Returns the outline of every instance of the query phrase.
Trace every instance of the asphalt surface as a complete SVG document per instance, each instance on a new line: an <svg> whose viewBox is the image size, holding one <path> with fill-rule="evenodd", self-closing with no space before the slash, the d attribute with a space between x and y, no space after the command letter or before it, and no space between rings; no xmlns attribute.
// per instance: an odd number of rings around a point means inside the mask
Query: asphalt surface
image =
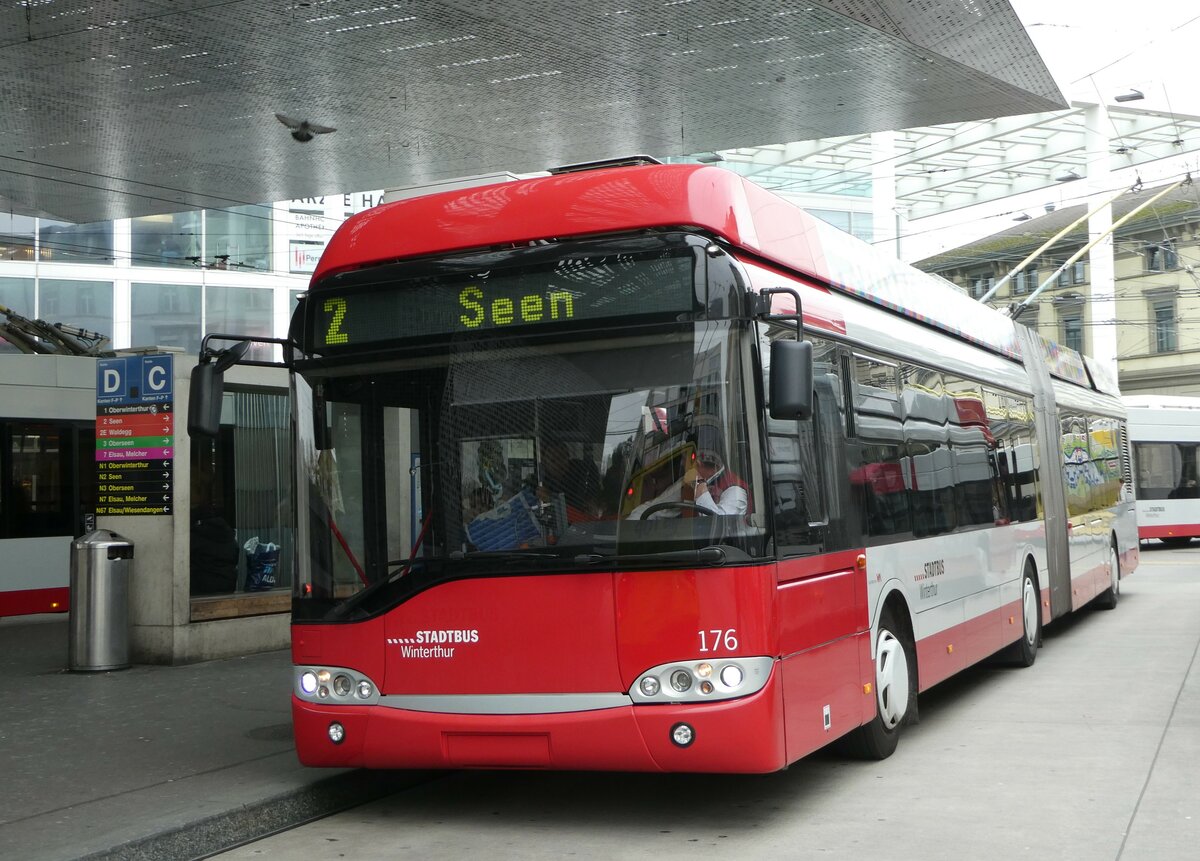
<svg viewBox="0 0 1200 861"><path fill-rule="evenodd" d="M286 650L178 667L139 665L113 672L68 672L66 615L0 619L0 675L8 691L0 700L0 858L24 861L94 857L121 859L195 858L385 795L422 778L418 773L310 769L299 765L291 738L290 655Z"/></svg>
<svg viewBox="0 0 1200 861"><path fill-rule="evenodd" d="M1034 857L1189 860L1200 857L1200 785L1193 775L1200 758L1200 552L1193 550L1148 550L1141 569L1123 583L1122 604L1112 613L1088 610L1050 627L1036 665L1028 670L973 669L922 696L922 717L891 760L863 765L821 752L780 774L757 777L613 775L462 772L430 781L430 773L314 770L298 764L290 735L290 655L284 651L178 667L142 666L114 672L68 673L66 616L0 619L0 667L7 694L0 698L0 859L198 858L229 850L231 857L458 857L486 852L492 857L559 857L565 844L576 857L678 856L735 852L742 857L788 857L787 846L823 847L821 857L860 857L881 851L895 858Z"/></svg>

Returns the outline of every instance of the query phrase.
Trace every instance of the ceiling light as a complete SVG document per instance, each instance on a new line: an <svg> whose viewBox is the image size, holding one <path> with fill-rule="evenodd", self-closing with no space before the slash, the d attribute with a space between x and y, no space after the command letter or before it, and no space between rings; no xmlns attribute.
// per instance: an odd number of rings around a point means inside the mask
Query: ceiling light
<svg viewBox="0 0 1200 861"><path fill-rule="evenodd" d="M711 164L725 161L725 159L720 153L714 152L703 152L699 153L693 154L692 158L703 164Z"/></svg>
<svg viewBox="0 0 1200 861"><path fill-rule="evenodd" d="M1033 217L1026 213L1022 212L1012 219L1019 222L1029 220Z"/></svg>
<svg viewBox="0 0 1200 861"><path fill-rule="evenodd" d="M1131 89L1128 91L1115 96L1115 101L1119 103L1141 100L1144 98L1144 94L1140 91L1135 89Z"/></svg>
<svg viewBox="0 0 1200 861"><path fill-rule="evenodd" d="M1054 178L1056 182L1066 182L1078 180L1082 178L1075 170L1070 169L1065 172L1058 175Z"/></svg>

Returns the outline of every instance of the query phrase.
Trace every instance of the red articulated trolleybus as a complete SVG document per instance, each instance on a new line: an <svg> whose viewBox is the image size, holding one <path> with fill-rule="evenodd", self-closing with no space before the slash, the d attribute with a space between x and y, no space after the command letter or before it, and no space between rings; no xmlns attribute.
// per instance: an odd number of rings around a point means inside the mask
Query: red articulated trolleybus
<svg viewBox="0 0 1200 861"><path fill-rule="evenodd" d="M881 255L728 170L647 160L441 193L379 206L349 219L333 237L296 311L285 349L295 410L297 573L293 609L293 718L298 757L311 766L394 768L482 767L721 772L773 772L838 739L859 755L888 757L924 690L989 655L1032 665L1044 623L1094 600L1111 608L1138 553L1132 504L1119 501L1124 413L1114 386L1080 356L1047 343L936 279ZM193 426L202 432L218 399L220 371L245 349L203 350L193 386Z"/></svg>

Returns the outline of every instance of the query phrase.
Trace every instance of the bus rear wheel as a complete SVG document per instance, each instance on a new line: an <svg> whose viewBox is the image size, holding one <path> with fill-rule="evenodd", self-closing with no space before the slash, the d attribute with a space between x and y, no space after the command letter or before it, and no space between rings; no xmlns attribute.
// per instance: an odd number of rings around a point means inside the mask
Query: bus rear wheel
<svg viewBox="0 0 1200 861"><path fill-rule="evenodd" d="M1035 662L1042 635L1041 602L1036 573L1031 562L1026 567L1022 578L1021 597L1022 636L1015 642L1004 648L999 655L1000 661L1006 665L1023 668L1031 666Z"/></svg>
<svg viewBox="0 0 1200 861"><path fill-rule="evenodd" d="M1109 561L1110 571L1110 585L1108 589L1098 595L1095 602L1097 608L1109 610L1115 609L1119 601L1120 591L1120 575L1119 558L1115 545L1110 545Z"/></svg>
<svg viewBox="0 0 1200 861"><path fill-rule="evenodd" d="M873 720L848 734L843 747L846 753L859 758L881 760L890 756L897 747L902 726L916 713L917 682L915 646L906 626L901 625L893 608L889 607L882 614L876 639L874 683L877 710Z"/></svg>

